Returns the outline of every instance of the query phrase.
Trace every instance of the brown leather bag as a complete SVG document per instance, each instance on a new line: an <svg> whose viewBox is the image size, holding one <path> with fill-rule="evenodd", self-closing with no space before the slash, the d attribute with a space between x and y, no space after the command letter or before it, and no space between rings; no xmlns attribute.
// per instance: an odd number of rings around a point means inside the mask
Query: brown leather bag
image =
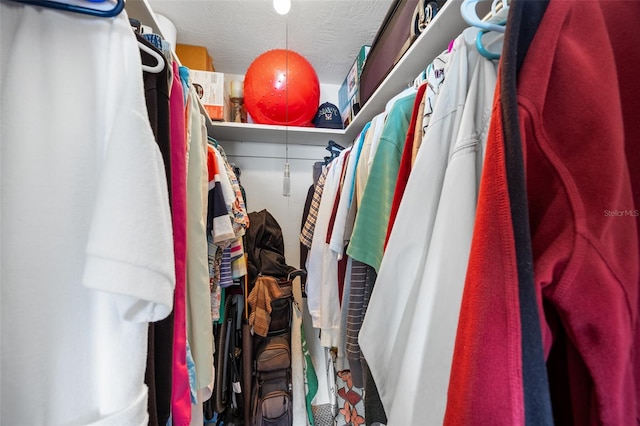
<svg viewBox="0 0 640 426"><path fill-rule="evenodd" d="M360 79L359 95L361 105L364 105L389 72L410 46L416 38L412 33L413 19L414 13L420 0L395 0L391 5L375 38L370 51L366 59Z"/></svg>
<svg viewBox="0 0 640 426"><path fill-rule="evenodd" d="M360 106L364 105L384 79L413 43L426 28L446 0L396 0L391 5L375 38L370 51L366 59L360 79L359 93L360 99Z"/></svg>

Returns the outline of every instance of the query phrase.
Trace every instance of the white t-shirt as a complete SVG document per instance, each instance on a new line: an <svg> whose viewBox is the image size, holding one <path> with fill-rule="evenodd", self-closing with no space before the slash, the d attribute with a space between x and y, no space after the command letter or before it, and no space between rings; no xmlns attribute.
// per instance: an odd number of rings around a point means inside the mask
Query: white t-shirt
<svg viewBox="0 0 640 426"><path fill-rule="evenodd" d="M147 425L147 389L144 384L148 322L165 318L171 310L175 280L171 223L164 165L149 124L144 97L139 48L125 12L114 18L101 18L1 1L0 128L0 169L1 389L1 425L56 425L60 424Z"/></svg>
<svg viewBox="0 0 640 426"><path fill-rule="evenodd" d="M331 163L325 183L319 208L312 242L307 261L307 281L306 285L307 301L313 327L321 329L321 344L326 347L338 346L340 321L341 317L338 284L338 263L337 254L331 250L326 241L334 204L338 193L343 165L351 151L347 149L341 152L339 156Z"/></svg>

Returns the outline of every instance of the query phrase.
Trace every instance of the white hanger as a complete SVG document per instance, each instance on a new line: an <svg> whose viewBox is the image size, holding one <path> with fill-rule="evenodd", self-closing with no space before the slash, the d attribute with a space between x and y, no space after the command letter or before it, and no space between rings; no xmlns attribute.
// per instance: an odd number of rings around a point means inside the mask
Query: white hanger
<svg viewBox="0 0 640 426"><path fill-rule="evenodd" d="M504 33L505 32L505 28L504 24L501 25L496 23L483 21L479 18L476 12L476 5L480 0L464 0L461 4L461 13L464 20L470 25L481 29L487 31L492 31ZM492 8L496 8L493 5Z"/></svg>
<svg viewBox="0 0 640 426"><path fill-rule="evenodd" d="M509 0L493 0L491 7L491 14L495 20L502 21L507 19L507 14L509 7Z"/></svg>
<svg viewBox="0 0 640 426"><path fill-rule="evenodd" d="M138 45L140 49L149 54L156 59L158 65L152 66L142 65L142 70L147 72L154 73L159 73L164 69L166 61L160 54L146 45L142 43L138 42Z"/></svg>

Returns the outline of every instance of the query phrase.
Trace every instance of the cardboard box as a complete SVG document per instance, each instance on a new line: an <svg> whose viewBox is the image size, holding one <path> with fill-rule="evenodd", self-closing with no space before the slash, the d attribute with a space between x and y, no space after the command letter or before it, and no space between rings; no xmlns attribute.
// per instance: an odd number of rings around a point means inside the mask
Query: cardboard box
<svg viewBox="0 0 640 426"><path fill-rule="evenodd" d="M190 70L190 76L193 84L203 105L207 111L211 120L224 121L225 117L225 79L223 73L202 71L194 70Z"/></svg>
<svg viewBox="0 0 640 426"><path fill-rule="evenodd" d="M183 44L177 44L176 49L176 54L182 65L183 65L192 70L197 70L215 72L213 61L206 48L202 46L189 45Z"/></svg>
<svg viewBox="0 0 640 426"><path fill-rule="evenodd" d="M365 45L360 48L358 56L357 56L339 90L339 107L344 123L345 117L349 117L349 123L360 110L359 87L360 77L368 54L371 46Z"/></svg>
<svg viewBox="0 0 640 426"><path fill-rule="evenodd" d="M357 88L349 99L348 90L347 81L345 80L342 85L339 92L339 109L343 120L343 124L346 129L347 125L354 119L355 115L359 112L360 108L360 101L359 92Z"/></svg>
<svg viewBox="0 0 640 426"><path fill-rule="evenodd" d="M344 110L340 111L343 124L345 128L351 123L360 110L359 98L356 94L351 100L349 104Z"/></svg>

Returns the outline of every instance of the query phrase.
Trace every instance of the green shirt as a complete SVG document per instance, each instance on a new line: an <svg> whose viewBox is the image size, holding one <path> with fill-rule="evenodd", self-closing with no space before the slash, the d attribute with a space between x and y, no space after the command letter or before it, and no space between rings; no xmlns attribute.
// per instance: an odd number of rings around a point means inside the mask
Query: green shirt
<svg viewBox="0 0 640 426"><path fill-rule="evenodd" d="M352 236L346 253L354 259L369 265L378 271L383 256L384 242L386 235L399 167L416 96L415 92L397 100L393 105L388 113L376 152L358 211Z"/></svg>

